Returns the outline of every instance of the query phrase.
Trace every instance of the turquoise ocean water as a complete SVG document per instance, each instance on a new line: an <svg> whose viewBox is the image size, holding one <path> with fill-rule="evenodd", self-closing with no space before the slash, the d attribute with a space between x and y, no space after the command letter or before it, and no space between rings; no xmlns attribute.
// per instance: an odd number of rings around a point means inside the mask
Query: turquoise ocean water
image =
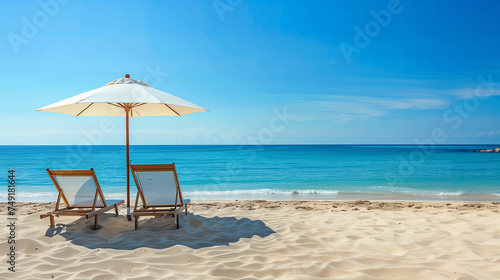
<svg viewBox="0 0 500 280"><path fill-rule="evenodd" d="M264 146L212 145L190 146L131 146L131 164L170 163L175 162L184 196L193 199L264 199L273 200L370 199L443 200L500 200L500 154L470 152L476 149L491 148L495 146L372 146L330 145L278 145ZM8 170L15 169L17 196L19 201L54 201L57 194L45 169L94 169L106 196L112 198L126 198L125 146L0 146L0 169L7 183ZM6 201L7 188L0 192L0 201ZM131 189L135 195L135 186L132 180Z"/></svg>

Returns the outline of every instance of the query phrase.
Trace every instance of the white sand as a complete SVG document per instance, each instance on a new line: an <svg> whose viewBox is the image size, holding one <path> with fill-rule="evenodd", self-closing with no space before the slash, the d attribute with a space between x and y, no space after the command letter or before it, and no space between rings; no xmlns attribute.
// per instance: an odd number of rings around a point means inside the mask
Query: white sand
<svg viewBox="0 0 500 280"><path fill-rule="evenodd" d="M72 217L56 217L57 228L49 229L49 219L40 220L38 214L51 208L54 204L36 203L23 203L19 210L16 233L16 273L9 272L6 261L8 230L4 225L0 231L1 279L261 279L500 279L500 203L430 202L300 202L296 201L280 202L247 201L243 202L198 202L191 207L189 216L181 216L181 228L176 231L172 218L141 218L139 230L134 231L133 223L120 216L115 218L112 211L100 217L101 230L91 231L92 220ZM6 206L4 202L0 207L0 220L7 225Z"/></svg>

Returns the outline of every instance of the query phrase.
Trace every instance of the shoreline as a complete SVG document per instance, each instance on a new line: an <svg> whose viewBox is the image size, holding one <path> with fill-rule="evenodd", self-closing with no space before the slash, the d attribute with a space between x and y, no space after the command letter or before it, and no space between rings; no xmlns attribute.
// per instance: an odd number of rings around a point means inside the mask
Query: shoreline
<svg viewBox="0 0 500 280"><path fill-rule="evenodd" d="M451 195L447 194L439 195L411 195L399 193L349 193L327 194L317 193L319 194L257 194L253 195L249 194L241 195L236 194L198 195L190 195L189 192L183 192L185 197L192 200L201 201L207 200L212 201L224 200L233 201L246 201L257 200L280 201L354 201L358 200L381 201L431 201L442 202L451 201L458 202L462 201L467 202L500 202L500 194L461 194ZM17 194L16 201L25 203L36 202L56 202L57 196L42 196L38 197L32 196L27 197ZM105 199L127 199L122 194L118 195L111 194L104 192ZM0 203L7 203L7 197L0 197ZM131 202L135 201L135 192L131 196Z"/></svg>
<svg viewBox="0 0 500 280"><path fill-rule="evenodd" d="M252 200L233 200L225 199L195 200L192 199L189 205L195 211L199 208L215 207L219 209L232 207L263 208L290 208L307 205L307 210L321 211L327 209L334 210L338 208L340 209L357 211L362 210L407 210L418 211L425 208L455 210L466 211L478 211L489 210L495 213L500 213L500 201L455 201L449 200L445 201L423 200L362 200L266 200L262 199ZM36 211L44 211L40 209L50 209L55 207L55 201L51 202L16 202L16 207L23 209L27 207L34 207ZM8 202L0 202L0 215L5 215L8 206ZM30 210L27 215L35 214L34 210ZM127 208L124 205L118 207L123 210Z"/></svg>

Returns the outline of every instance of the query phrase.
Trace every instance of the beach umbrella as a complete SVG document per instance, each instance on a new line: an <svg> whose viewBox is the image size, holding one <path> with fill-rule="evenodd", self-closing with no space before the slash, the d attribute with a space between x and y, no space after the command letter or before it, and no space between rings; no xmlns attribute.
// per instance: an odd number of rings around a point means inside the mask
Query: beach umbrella
<svg viewBox="0 0 500 280"><path fill-rule="evenodd" d="M150 87L148 83L133 79L128 74L124 77L111 82L102 87L86 92L38 109L37 111L43 111L68 114L74 115L78 117L85 116L117 116L126 118L126 148L127 182L127 214L130 219L130 180L129 139L129 118L149 116L180 116L191 113L203 112L207 112L208 110L175 96Z"/></svg>

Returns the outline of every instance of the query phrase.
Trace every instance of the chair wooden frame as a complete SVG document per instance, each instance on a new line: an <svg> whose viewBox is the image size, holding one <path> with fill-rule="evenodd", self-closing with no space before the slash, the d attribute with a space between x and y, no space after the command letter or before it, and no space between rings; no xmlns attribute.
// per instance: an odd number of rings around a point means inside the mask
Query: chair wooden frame
<svg viewBox="0 0 500 280"><path fill-rule="evenodd" d="M140 216L157 216L172 215L174 218L176 223L176 227L179 228L179 214L185 211L186 216L188 213L187 205L190 201L189 199L183 200L182 194L174 162L171 164L160 164L138 165L130 165L130 167L136 186L138 190L132 215L135 217L135 229L138 229L138 220ZM174 204L153 205L148 203L142 190L140 181L137 175L137 172L163 172L165 171L169 171L173 172L176 185L176 195ZM138 210L138 201L140 197L143 206Z"/></svg>
<svg viewBox="0 0 500 280"><path fill-rule="evenodd" d="M48 217L50 218L50 226L55 227L54 216L84 216L88 219L94 217L94 230L98 229L98 215L105 212L115 209L116 217L118 214L118 206L124 203L124 200L118 201L119 200L107 201L111 203L108 204L105 199L100 186L93 169L87 170L52 170L46 169L59 194L57 200L55 210L39 216L42 219ZM71 206L66 197L63 190L56 179L56 177L63 177L92 176L96 187L96 190L93 201L92 206ZM67 208L60 208L61 198ZM97 203L99 196L103 204L103 205L97 205Z"/></svg>

